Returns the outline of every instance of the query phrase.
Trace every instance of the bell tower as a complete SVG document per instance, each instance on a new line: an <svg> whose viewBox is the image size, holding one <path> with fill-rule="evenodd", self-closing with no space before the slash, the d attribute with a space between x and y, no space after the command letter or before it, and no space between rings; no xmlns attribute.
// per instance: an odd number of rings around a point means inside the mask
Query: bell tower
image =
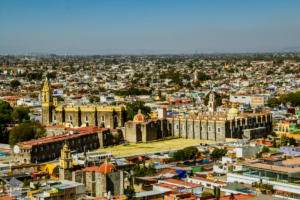
<svg viewBox="0 0 300 200"><path fill-rule="evenodd" d="M208 111L209 113L213 113L217 111L216 110L217 105L216 107L215 93L212 91L211 90L209 97L208 107Z"/></svg>
<svg viewBox="0 0 300 200"><path fill-rule="evenodd" d="M61 151L61 155L59 159L59 179L62 180L72 180L72 170L73 166L72 165L72 161L71 152L67 145L66 143Z"/></svg>
<svg viewBox="0 0 300 200"><path fill-rule="evenodd" d="M52 95L51 86L49 81L47 77L46 78L43 85L42 94L42 124L46 125L50 125L50 124L52 121Z"/></svg>

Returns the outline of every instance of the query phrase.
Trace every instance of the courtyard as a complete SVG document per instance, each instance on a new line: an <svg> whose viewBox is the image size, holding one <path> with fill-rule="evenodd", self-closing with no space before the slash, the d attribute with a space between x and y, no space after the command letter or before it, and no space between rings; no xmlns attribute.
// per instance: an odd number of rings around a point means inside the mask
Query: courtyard
<svg viewBox="0 0 300 200"><path fill-rule="evenodd" d="M123 144L96 150L97 151L99 151L113 154L116 157L131 155L147 153L163 151L167 151L175 149L179 149L191 146L198 145L201 143L203 144L214 143L214 141L198 140L188 139L178 138L176 139L172 139L166 140L147 143L127 144Z"/></svg>

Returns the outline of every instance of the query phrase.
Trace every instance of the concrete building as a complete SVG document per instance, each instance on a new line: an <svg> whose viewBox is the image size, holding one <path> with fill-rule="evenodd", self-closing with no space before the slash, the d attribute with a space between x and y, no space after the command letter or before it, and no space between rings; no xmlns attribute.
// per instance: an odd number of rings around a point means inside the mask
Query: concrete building
<svg viewBox="0 0 300 200"><path fill-rule="evenodd" d="M66 143L73 150L77 152L83 152L84 149L89 150L100 148L117 143L121 141L122 135L121 131L116 129L109 129L94 127L84 127L82 128L74 129L70 128L66 130L69 132L66 134L43 138L21 142L18 143L14 146L13 151L14 161L19 164L28 163L36 163L48 161L53 160L59 157L61 153L60 150ZM116 140L117 137L120 140Z"/></svg>
<svg viewBox="0 0 300 200"><path fill-rule="evenodd" d="M238 173L227 173L227 182L240 182L248 184L252 184L254 182L260 182L273 185L274 189L282 191L289 192L297 194L300 194L300 185L298 184L300 180L300 158L293 158L295 159L284 160L273 164L259 163L244 163L242 171Z"/></svg>

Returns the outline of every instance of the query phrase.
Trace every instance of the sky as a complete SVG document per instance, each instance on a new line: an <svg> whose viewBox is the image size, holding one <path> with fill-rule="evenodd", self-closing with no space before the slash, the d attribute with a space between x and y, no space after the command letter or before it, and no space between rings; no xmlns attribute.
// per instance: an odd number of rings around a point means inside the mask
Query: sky
<svg viewBox="0 0 300 200"><path fill-rule="evenodd" d="M23 54L40 53L45 54L52 53L64 55L77 54L87 55L92 54L171 54L194 53L234 53L257 52L300 51L300 0L294 0L154 0L0 0L0 54Z"/></svg>

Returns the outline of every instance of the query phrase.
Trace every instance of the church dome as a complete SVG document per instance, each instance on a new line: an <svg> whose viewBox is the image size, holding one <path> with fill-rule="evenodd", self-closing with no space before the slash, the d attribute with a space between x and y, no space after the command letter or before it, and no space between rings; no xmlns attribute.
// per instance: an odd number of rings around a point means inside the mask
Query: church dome
<svg viewBox="0 0 300 200"><path fill-rule="evenodd" d="M100 172L105 174L110 173L115 170L115 166L111 163L106 162L104 163L101 165L100 164L99 171Z"/></svg>
<svg viewBox="0 0 300 200"><path fill-rule="evenodd" d="M239 113L239 110L238 109L233 107L234 108L229 109L228 114L235 114L235 115Z"/></svg>

